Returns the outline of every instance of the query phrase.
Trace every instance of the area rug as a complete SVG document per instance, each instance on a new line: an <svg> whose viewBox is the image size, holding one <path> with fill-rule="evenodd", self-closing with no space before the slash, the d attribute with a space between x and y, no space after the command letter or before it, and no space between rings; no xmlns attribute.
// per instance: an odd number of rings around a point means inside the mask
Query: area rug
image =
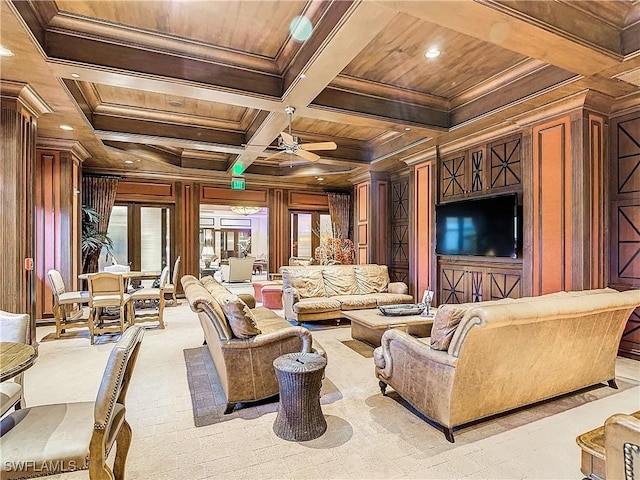
<svg viewBox="0 0 640 480"><path fill-rule="evenodd" d="M367 344L358 340L352 340L342 340L341 343L362 356L366 358L373 358L373 354L374 348Z"/></svg>
<svg viewBox="0 0 640 480"><path fill-rule="evenodd" d="M187 371L187 378L192 402L194 421L196 427L217 423L223 420L223 413L226 407L226 401L220 379L210 354L206 346L183 350Z"/></svg>
<svg viewBox="0 0 640 480"><path fill-rule="evenodd" d="M186 366L188 383L191 397L194 421L196 427L219 423L239 417L246 419L255 418L278 410L278 395L260 401L239 403L233 413L224 416L226 401L219 376L206 345L183 350ZM329 379L325 377L322 382L321 399L321 405L333 403L342 399L343 395Z"/></svg>

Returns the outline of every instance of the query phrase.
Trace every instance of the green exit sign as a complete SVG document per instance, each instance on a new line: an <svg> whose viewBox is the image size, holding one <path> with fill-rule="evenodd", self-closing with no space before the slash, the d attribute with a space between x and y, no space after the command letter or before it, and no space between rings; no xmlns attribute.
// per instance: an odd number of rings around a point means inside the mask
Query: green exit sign
<svg viewBox="0 0 640 480"><path fill-rule="evenodd" d="M236 190L244 190L245 188L245 179L242 177L232 177L231 185L231 189Z"/></svg>

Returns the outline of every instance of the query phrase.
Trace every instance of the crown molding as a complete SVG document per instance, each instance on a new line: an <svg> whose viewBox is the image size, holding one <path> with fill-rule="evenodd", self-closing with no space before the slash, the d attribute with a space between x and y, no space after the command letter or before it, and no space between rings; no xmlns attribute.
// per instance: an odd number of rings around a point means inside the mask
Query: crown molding
<svg viewBox="0 0 640 480"><path fill-rule="evenodd" d="M36 118L38 118L42 115L48 113L53 113L54 111L46 102L29 84L18 82L3 80L0 83L0 97L9 98L19 101L22 106L29 111L30 114Z"/></svg>
<svg viewBox="0 0 640 480"><path fill-rule="evenodd" d="M438 146L432 146L419 152L400 159L400 161L405 163L409 166L413 166L417 164L423 163L435 159L437 156L438 150Z"/></svg>
<svg viewBox="0 0 640 480"><path fill-rule="evenodd" d="M55 138L38 137L36 145L37 148L42 149L65 151L70 152L82 162L91 157L89 152L79 141Z"/></svg>

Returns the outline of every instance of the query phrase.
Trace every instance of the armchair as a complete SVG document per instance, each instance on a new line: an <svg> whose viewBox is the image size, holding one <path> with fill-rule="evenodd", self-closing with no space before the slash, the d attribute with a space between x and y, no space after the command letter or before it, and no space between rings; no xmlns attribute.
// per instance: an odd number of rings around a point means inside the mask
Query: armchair
<svg viewBox="0 0 640 480"><path fill-rule="evenodd" d="M233 257L229 258L228 265L222 265L221 268L222 281L227 283L236 282L250 282L252 278L253 268L255 257L248 256L243 258Z"/></svg>
<svg viewBox="0 0 640 480"><path fill-rule="evenodd" d="M0 311L0 341L26 343L30 343L30 318L28 314L16 314ZM20 409L23 405L23 390L22 386L23 378L23 374L20 374L12 379L0 383L0 416L3 415L15 405L16 409Z"/></svg>
<svg viewBox="0 0 640 480"><path fill-rule="evenodd" d="M0 470L2 479L32 478L88 469L90 480L123 480L125 476L125 465L132 435L131 428L126 419L125 398L144 332L143 327L135 326L126 332L111 351L95 402L81 402L38 406L19 410L2 419L0 426L0 449L2 453L2 463ZM113 444L117 445L113 471L106 462Z"/></svg>
<svg viewBox="0 0 640 480"><path fill-rule="evenodd" d="M640 410L632 414L615 414L607 418L603 426L579 435L576 440L582 451L581 472L589 479L617 479L632 480L637 478L640 471Z"/></svg>

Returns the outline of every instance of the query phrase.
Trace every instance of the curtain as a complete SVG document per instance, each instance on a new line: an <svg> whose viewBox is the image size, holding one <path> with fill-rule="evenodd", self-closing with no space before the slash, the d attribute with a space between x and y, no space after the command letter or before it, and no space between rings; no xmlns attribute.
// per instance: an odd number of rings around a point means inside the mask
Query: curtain
<svg viewBox="0 0 640 480"><path fill-rule="evenodd" d="M349 238L350 228L350 217L351 195L347 193L328 193L328 197L329 211L332 223L334 227L334 237L344 239Z"/></svg>
<svg viewBox="0 0 640 480"><path fill-rule="evenodd" d="M95 231L106 234L108 228L111 212L115 203L116 197L116 193L119 177L101 176L88 175L84 174L82 180L82 198L83 206L87 206L93 208L99 215L99 219L95 227ZM92 251L83 251L83 273L98 272L98 262L100 254L100 248Z"/></svg>

